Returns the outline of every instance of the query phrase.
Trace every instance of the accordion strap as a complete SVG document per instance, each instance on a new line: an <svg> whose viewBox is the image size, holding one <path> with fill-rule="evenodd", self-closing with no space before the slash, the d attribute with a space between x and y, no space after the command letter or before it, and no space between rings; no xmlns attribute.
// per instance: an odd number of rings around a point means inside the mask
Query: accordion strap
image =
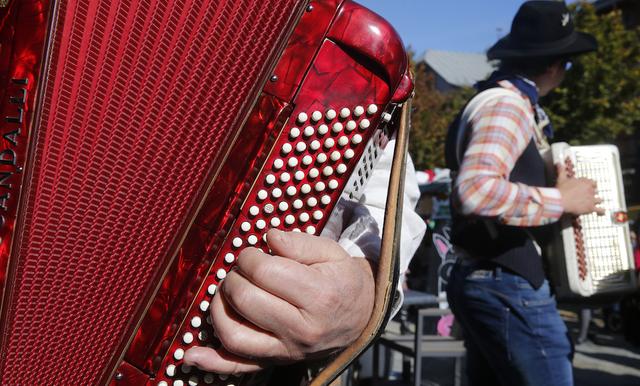
<svg viewBox="0 0 640 386"><path fill-rule="evenodd" d="M400 233L402 222L402 213L404 189L404 184L410 122L411 98L403 104L400 123L397 133L393 162L391 167L380 253L376 277L375 296L374 306L370 320L359 338L349 347L344 350L329 364L323 369L311 383L311 386L329 385L340 373L368 347L384 328L390 316L392 301L397 287L399 274Z"/></svg>

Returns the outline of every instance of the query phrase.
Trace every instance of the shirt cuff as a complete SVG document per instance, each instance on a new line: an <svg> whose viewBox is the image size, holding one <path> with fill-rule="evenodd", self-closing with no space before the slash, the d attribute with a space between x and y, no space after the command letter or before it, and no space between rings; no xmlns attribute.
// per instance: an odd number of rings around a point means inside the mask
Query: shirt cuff
<svg viewBox="0 0 640 386"><path fill-rule="evenodd" d="M556 188L538 188L543 201L542 210L542 217L545 221L545 223L551 223L557 221L561 217L564 212L564 209L562 205L562 197L560 191Z"/></svg>

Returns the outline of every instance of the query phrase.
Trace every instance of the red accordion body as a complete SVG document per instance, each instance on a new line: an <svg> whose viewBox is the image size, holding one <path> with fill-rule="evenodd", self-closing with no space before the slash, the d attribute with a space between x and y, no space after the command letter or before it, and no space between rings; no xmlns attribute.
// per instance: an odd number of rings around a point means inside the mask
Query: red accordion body
<svg viewBox="0 0 640 386"><path fill-rule="evenodd" d="M368 173L358 160L386 141L385 121L390 121L394 106L411 93L405 50L392 28L376 15L350 1L250 0L163 1L11 0L0 11L0 80L3 84L0 161L0 287L2 291L0 382L7 385L44 384L212 384L231 380L181 368L181 353L193 345L217 344L207 331L208 300L233 264L239 250L248 245L263 246L262 234L271 227L319 234L337 200L349 186L362 186L353 172Z"/></svg>

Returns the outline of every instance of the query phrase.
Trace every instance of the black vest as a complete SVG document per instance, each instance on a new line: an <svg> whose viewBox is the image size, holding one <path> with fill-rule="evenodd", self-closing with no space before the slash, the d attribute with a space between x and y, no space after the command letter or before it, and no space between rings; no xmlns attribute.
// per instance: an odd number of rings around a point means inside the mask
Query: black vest
<svg viewBox="0 0 640 386"><path fill-rule="evenodd" d="M451 238L453 244L464 249L473 257L487 260L487 266L498 265L525 278L535 288L540 288L545 278L545 274L542 258L535 246L533 238L541 245L546 244L550 228L546 226L528 228L504 225L493 219L486 219L461 215L452 204L453 220ZM532 138L528 145L516 162L508 180L532 186L547 187L547 181L544 162L536 146L535 140ZM455 172L460 168L455 159L455 143L456 133L460 126L457 118L449 130L445 147L447 155L447 166Z"/></svg>

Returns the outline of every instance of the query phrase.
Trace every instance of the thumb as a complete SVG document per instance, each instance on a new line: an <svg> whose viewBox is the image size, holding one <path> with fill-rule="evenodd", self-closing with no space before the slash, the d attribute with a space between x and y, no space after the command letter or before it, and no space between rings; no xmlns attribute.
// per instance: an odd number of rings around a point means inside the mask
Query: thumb
<svg viewBox="0 0 640 386"><path fill-rule="evenodd" d="M285 232L275 229L270 229L267 234L267 243L273 254L294 260L300 263L308 265L325 262L333 260L339 260L351 257L337 242L330 239L299 232Z"/></svg>
<svg viewBox="0 0 640 386"><path fill-rule="evenodd" d="M563 163L560 162L556 164L557 174L557 183L558 183L562 182L568 179L567 171L566 168Z"/></svg>

